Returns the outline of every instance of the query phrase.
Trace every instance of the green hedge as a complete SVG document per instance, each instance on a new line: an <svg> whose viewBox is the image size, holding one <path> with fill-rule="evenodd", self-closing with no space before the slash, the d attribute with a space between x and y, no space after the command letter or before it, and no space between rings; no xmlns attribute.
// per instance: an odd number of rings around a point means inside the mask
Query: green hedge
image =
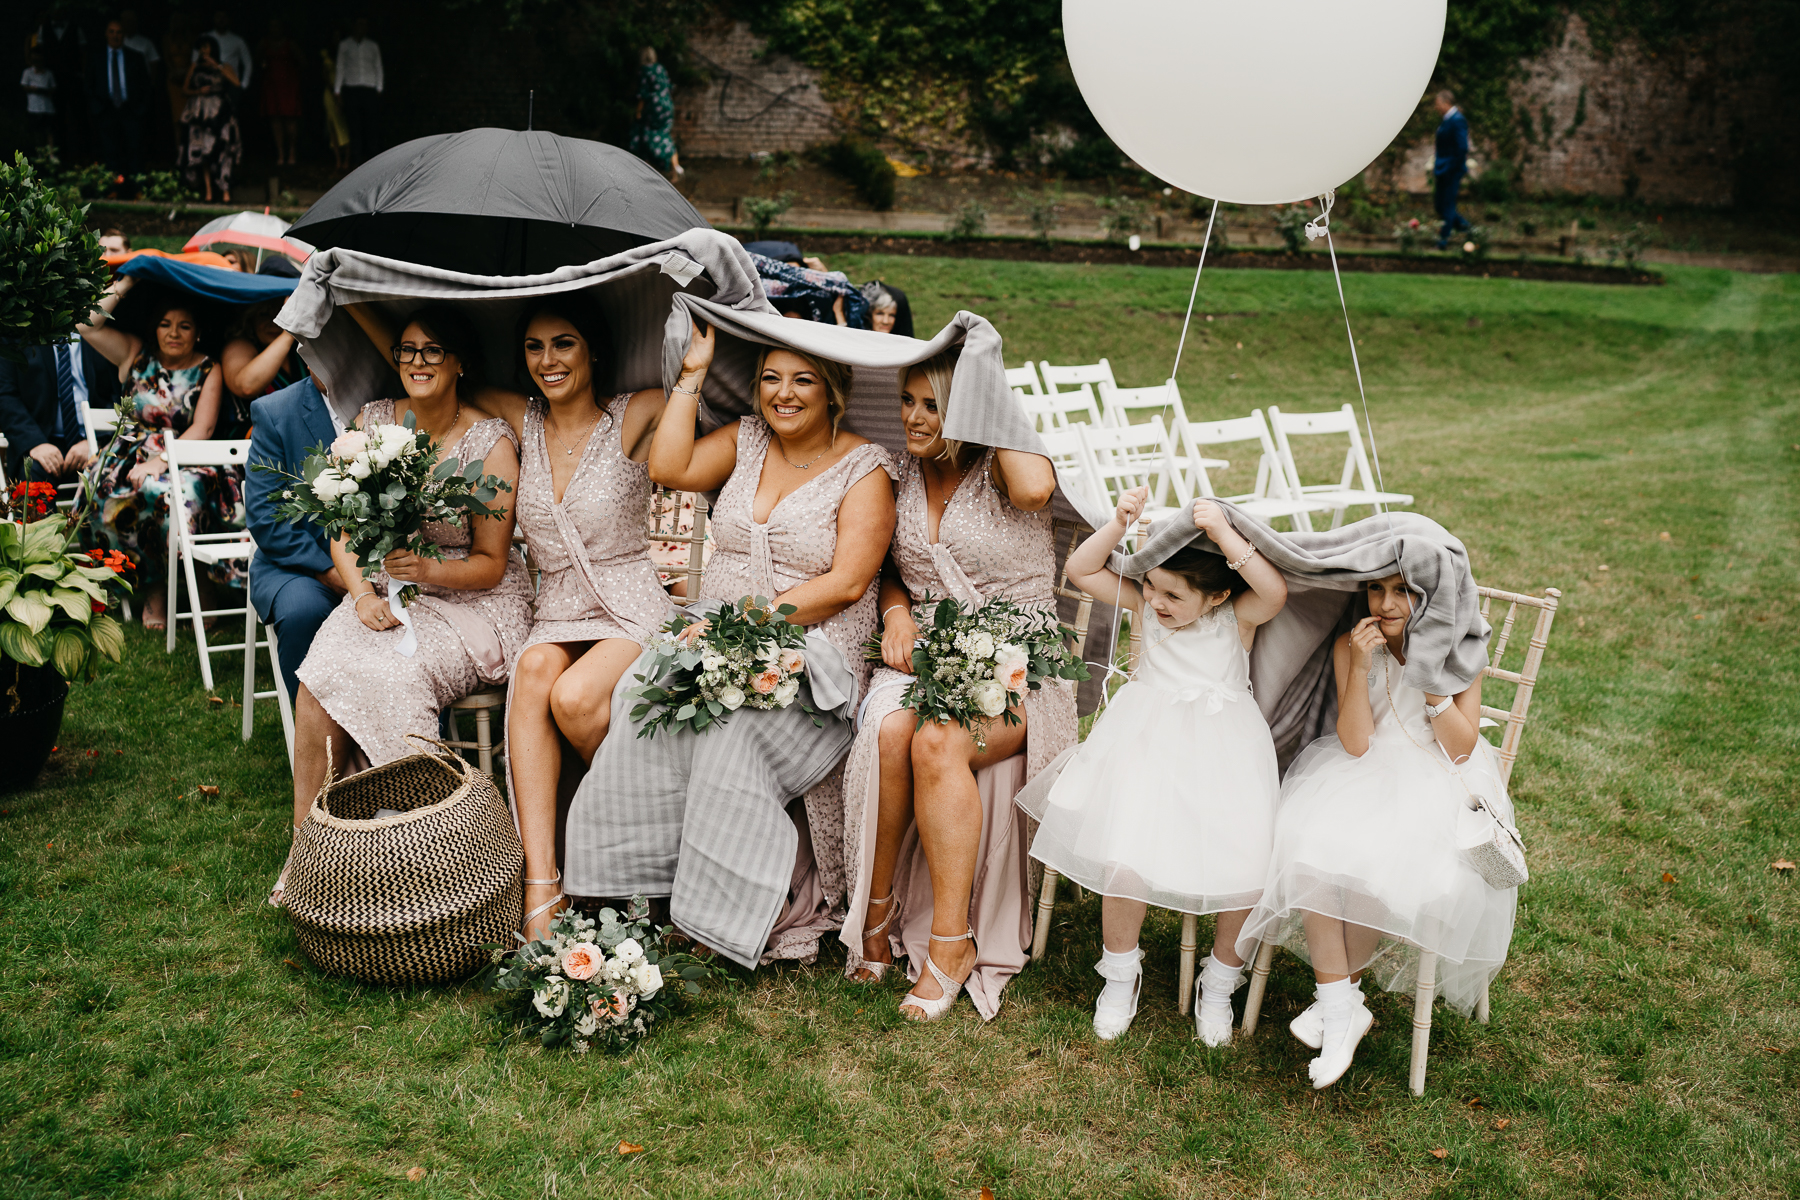
<svg viewBox="0 0 1800 1200"><path fill-rule="evenodd" d="M850 182L865 201L876 211L889 211L895 203L896 171L882 151L870 142L847 136L820 148L816 153L821 164Z"/></svg>

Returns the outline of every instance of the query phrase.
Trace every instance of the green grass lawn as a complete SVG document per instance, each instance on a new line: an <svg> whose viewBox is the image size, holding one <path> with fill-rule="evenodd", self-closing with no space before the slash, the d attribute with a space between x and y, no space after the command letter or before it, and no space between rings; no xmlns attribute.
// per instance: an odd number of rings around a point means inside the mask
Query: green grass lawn
<svg viewBox="0 0 1800 1200"><path fill-rule="evenodd" d="M59 751L36 790L0 798L0 1192L16 1197L591 1196L1000 1196L1788 1196L1800 1194L1799 882L1769 864L1800 856L1796 471L1800 464L1800 279L1680 270L1660 289L1375 276L1346 278L1388 483L1466 540L1482 583L1565 592L1513 785L1534 869L1487 1027L1439 1010L1425 1098L1406 1093L1409 1005L1384 996L1354 1069L1330 1092L1312 1093L1286 1021L1309 1001L1310 975L1278 957L1262 1030L1225 1051L1206 1051L1173 1007L1178 921L1163 913L1147 925L1146 1005L1129 1036L1104 1047L1090 1037L1099 908L1064 894L1046 961L1028 966L988 1026L965 1003L942 1025L913 1027L895 1013L903 982L870 990L843 981L840 953L717 992L629 1057L580 1059L498 1044L491 998L467 989L384 990L319 976L263 896L287 849L288 780L274 707L259 707L255 742L243 745L225 658L220 706L208 704L187 639L174 657L136 630L125 665L73 693ZM1185 272L914 259L841 259L832 265L901 284L928 330L962 307L990 314L1008 340L1008 359L1111 360L1122 384L1153 384L1167 373L1190 280ZM1356 396L1329 277L1224 270L1206 277L1180 383L1194 415L1334 407Z"/></svg>

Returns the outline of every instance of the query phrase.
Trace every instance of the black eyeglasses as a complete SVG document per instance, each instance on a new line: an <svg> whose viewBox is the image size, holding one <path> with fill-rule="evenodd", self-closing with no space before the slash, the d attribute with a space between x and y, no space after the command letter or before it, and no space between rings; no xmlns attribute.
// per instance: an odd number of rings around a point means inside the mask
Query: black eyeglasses
<svg viewBox="0 0 1800 1200"><path fill-rule="evenodd" d="M409 364L417 359L427 365L438 365L444 362L447 352L442 346L432 343L419 347L401 345L395 346L392 351L393 361L397 364Z"/></svg>

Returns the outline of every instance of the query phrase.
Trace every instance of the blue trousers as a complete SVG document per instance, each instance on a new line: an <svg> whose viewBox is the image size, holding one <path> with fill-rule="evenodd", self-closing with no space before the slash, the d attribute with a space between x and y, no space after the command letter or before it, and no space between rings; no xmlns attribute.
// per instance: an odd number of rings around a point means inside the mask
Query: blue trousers
<svg viewBox="0 0 1800 1200"><path fill-rule="evenodd" d="M1457 209L1457 205L1462 177L1460 173L1435 176L1434 209L1443 221L1438 242L1439 249L1445 248L1451 233L1470 228L1466 219L1461 216Z"/></svg>
<svg viewBox="0 0 1800 1200"><path fill-rule="evenodd" d="M297 670L304 660L319 628L339 603L339 595L313 577L294 574L273 598L267 618L278 639L278 663L283 685L292 700L297 692Z"/></svg>

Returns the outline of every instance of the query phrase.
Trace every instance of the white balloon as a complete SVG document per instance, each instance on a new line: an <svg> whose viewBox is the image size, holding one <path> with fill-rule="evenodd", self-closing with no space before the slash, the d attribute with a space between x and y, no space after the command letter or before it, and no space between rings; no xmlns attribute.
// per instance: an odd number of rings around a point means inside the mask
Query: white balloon
<svg viewBox="0 0 1800 1200"><path fill-rule="evenodd" d="M1145 170L1192 193L1235 203L1272 204L1309 199L1354 177L1385 150L1416 110L1432 76L1445 26L1446 0L1365 0L1352 4L1297 0L1064 0L1063 23L1068 55L1081 93L1105 132Z"/></svg>

